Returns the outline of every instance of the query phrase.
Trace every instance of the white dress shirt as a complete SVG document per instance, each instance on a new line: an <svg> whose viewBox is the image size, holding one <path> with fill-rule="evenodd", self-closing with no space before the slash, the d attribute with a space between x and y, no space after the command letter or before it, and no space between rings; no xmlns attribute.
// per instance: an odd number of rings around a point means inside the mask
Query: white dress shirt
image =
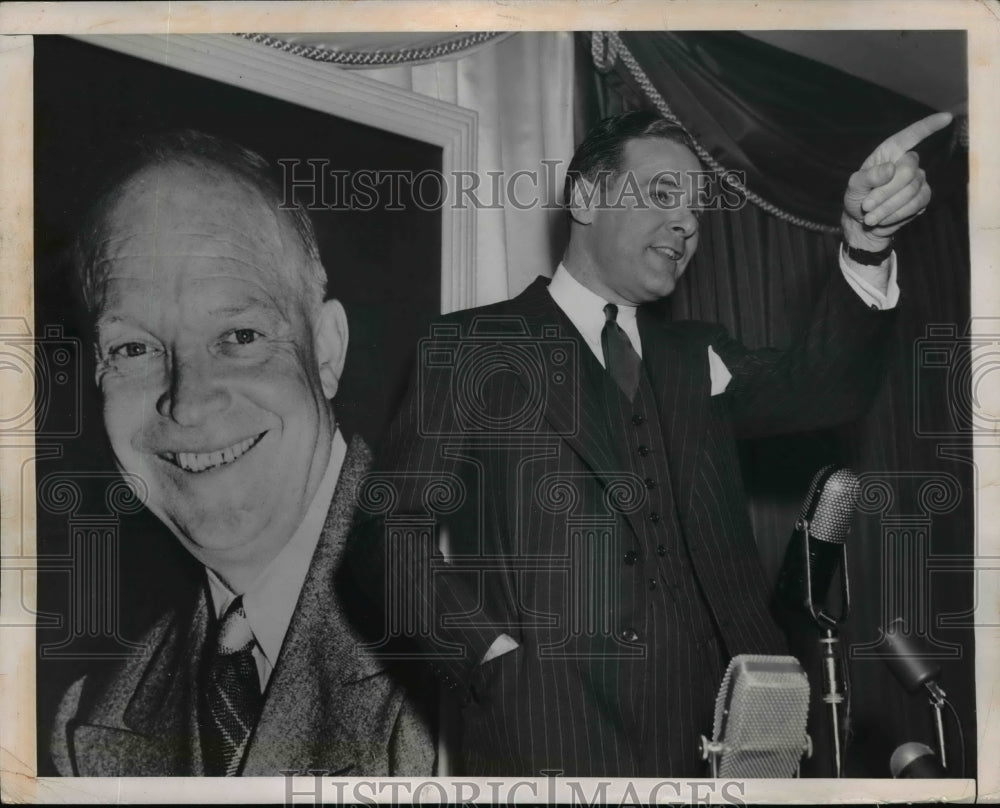
<svg viewBox="0 0 1000 808"><path fill-rule="evenodd" d="M314 497L302 521L289 541L243 594L243 607L256 642L252 650L263 693L279 654L322 531L347 450L346 443L338 428L334 433L329 463ZM212 602L216 615L220 619L236 596L213 570L206 568Z"/></svg>
<svg viewBox="0 0 1000 808"><path fill-rule="evenodd" d="M549 285L548 290L553 299L571 321L603 367L605 363L601 341L601 336L606 320L603 309L608 302L582 284L560 263ZM866 304L882 310L894 308L898 304L899 290L896 280L896 257L894 251L888 259L889 277L887 292L883 294L864 279L863 270L840 249L840 268L846 281ZM617 322L629 338L638 355L643 356L636 316L637 307L618 303ZM710 350L709 360L714 372L717 368L712 359L714 352Z"/></svg>

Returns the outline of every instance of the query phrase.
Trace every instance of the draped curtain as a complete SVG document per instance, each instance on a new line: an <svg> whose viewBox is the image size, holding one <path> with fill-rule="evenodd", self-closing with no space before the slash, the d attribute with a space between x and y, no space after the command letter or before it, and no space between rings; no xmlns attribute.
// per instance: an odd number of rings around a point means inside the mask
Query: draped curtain
<svg viewBox="0 0 1000 808"><path fill-rule="evenodd" d="M879 627L896 614L886 614L883 550L892 546L890 519L906 515L927 526L932 555L973 553L973 471L969 447L954 427L956 399L969 392L953 368L929 367L920 357L926 343L955 347L969 319L969 263L965 159L954 125L917 148L936 196L926 214L900 231L896 244L902 295L886 384L865 419L835 432L746 443L741 449L753 521L765 571L774 580L809 479L822 464L839 460L864 475L884 477L896 498L886 513L860 513L849 541L853 610L841 636L857 652L880 638ZM837 225L846 179L881 140L933 110L857 78L737 33L622 33L619 37L635 61L631 68L620 57L608 72L591 74L590 119L635 107L657 108L651 89L723 168L745 171L747 187L791 217L802 217L819 226ZM700 249L667 306L673 318L718 321L750 346L785 346L809 318L811 304L835 263L839 235L794 225L749 203L735 212L706 212ZM853 722L846 770L850 776L886 777L892 749L905 741L935 742L925 697L904 694L880 661L860 656L851 661ZM967 615L942 628L929 615L961 612L974 606L971 574L954 572L929 576L927 593L911 588L904 610L919 611L935 642L960 650L960 656L943 660L945 686L964 722L969 775L975 760L975 697L971 621ZM943 476L958 500L929 513L920 487ZM830 775L823 759L825 726L820 718L810 729L819 745L810 773ZM818 634L807 629L793 641L793 650L809 658ZM591 35L580 34L578 52L591 53ZM936 339L927 341L928 326L938 327Z"/></svg>
<svg viewBox="0 0 1000 808"><path fill-rule="evenodd" d="M557 207L569 157L573 150L574 80L574 34L564 32L518 33L473 50L454 59L413 66L373 68L365 71L365 76L478 112L478 166L482 181L480 198L489 204L477 210L477 253L476 284L478 305L494 302L516 295L539 274L550 275L562 252L562 218ZM526 176L513 187L516 203L508 198L506 183L516 171L531 171L538 181ZM497 199L490 186L489 173L502 178L503 196ZM552 157L560 161L553 170L547 170L541 161Z"/></svg>
<svg viewBox="0 0 1000 808"><path fill-rule="evenodd" d="M881 140L908 124L936 110L828 66L734 32L656 33L621 33L619 38L677 117L703 147L726 168L744 171L749 188L792 214L823 224L838 226L845 181ZM955 148L959 127L955 127L926 140L917 150L938 196L951 194L962 180L947 168ZM620 70L645 98L649 95L636 79L635 72L620 65ZM848 32L828 32L828 36L850 37Z"/></svg>

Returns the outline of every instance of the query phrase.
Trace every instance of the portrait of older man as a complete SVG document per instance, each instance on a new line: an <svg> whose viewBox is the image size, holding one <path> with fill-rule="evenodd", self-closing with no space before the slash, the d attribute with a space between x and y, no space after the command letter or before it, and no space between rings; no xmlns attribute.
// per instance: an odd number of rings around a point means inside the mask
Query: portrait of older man
<svg viewBox="0 0 1000 808"><path fill-rule="evenodd" d="M281 771L314 769L356 775L427 775L434 769L434 745L423 716L379 663L361 654L331 583L354 512L356 487L371 461L362 439L345 440L330 402L337 391L349 343L345 309L325 292L327 279L307 212L287 208L263 158L232 143L192 130L145 140L114 177L80 236L76 261L90 318L106 433L119 468L145 484L147 506L204 569L204 584L193 601L165 613L141 641L148 653L123 662L109 674L81 678L68 689L60 704L51 742L51 757L61 774L84 776L181 775L278 775Z"/></svg>

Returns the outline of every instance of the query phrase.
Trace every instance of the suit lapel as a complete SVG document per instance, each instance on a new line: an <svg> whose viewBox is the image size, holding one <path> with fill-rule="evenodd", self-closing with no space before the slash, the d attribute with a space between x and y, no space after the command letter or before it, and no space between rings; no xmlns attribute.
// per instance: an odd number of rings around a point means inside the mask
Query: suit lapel
<svg viewBox="0 0 1000 808"><path fill-rule="evenodd" d="M683 337L678 329L660 320L655 310L644 306L638 310L638 319L644 364L652 386L667 452L674 494L681 517L688 512L698 477L698 464L708 424L711 385L707 353L704 344ZM558 326L558 337L571 340L575 348L575 362L571 362L565 388L571 395L547 395L545 405L544 418L603 482L609 482L620 462L616 454L599 390L605 379L603 369L572 324L547 291L548 279L539 278L511 303L514 312L524 316L533 335L544 335L554 324ZM564 368L553 365L551 351L544 347L554 345L556 336L542 342L542 359L547 380ZM531 391L533 381L523 374L521 384Z"/></svg>
<svg viewBox="0 0 1000 808"><path fill-rule="evenodd" d="M512 302L516 312L525 318L531 335L541 338L542 384L546 385L543 417L597 476L608 483L619 463L612 444L601 396L598 391L603 383L604 370L576 329L547 291L548 279L539 278ZM560 341L572 348L567 362L559 363L554 361ZM538 381L522 373L520 382L530 393L537 389ZM566 380L555 385L554 380L561 378Z"/></svg>
<svg viewBox="0 0 1000 808"><path fill-rule="evenodd" d="M350 633L335 595L334 578L355 512L357 486L371 465L371 454L361 439L355 438L348 448L324 527L287 633L270 680L260 720L249 745L242 773L253 776L273 776L292 762L301 769L320 766L332 774L350 772L360 763L352 739L365 736L365 727L353 726L351 705L357 701L350 691L353 685L381 671L381 666L371 658L357 655L357 639Z"/></svg>
<svg viewBox="0 0 1000 808"><path fill-rule="evenodd" d="M80 776L109 776L117 772L124 774L139 772L150 775L199 775L203 773L201 759L197 713L197 683L202 650L207 633L208 617L206 594L202 588L192 614L178 616L176 612L166 621L164 629L151 637L152 650L148 659L129 663L116 685L116 690L122 694L132 693L118 722L113 715L100 716L91 724L80 724L72 731Z"/></svg>
<svg viewBox="0 0 1000 808"><path fill-rule="evenodd" d="M644 307L639 309L639 327L643 353L643 361L650 379L657 404L679 516L688 512L697 477L697 466L707 426L711 385L707 353L704 345L681 337L675 329L657 320L655 314Z"/></svg>

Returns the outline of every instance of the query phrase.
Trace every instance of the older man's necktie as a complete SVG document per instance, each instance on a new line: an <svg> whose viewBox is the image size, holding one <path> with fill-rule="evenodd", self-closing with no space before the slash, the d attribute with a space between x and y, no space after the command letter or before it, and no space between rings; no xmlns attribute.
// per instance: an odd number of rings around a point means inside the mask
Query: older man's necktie
<svg viewBox="0 0 1000 808"><path fill-rule="evenodd" d="M641 364L641 360L624 330L617 323L618 306L609 302L603 309L606 320L601 336L601 341L607 370L630 401L633 400L638 386Z"/></svg>
<svg viewBox="0 0 1000 808"><path fill-rule="evenodd" d="M237 597L228 608L219 623L217 636L207 662L202 721L202 742L205 773L210 776L231 776L236 774L240 766L247 742L259 716L262 699L256 665L252 653L255 640L243 608L242 597Z"/></svg>

